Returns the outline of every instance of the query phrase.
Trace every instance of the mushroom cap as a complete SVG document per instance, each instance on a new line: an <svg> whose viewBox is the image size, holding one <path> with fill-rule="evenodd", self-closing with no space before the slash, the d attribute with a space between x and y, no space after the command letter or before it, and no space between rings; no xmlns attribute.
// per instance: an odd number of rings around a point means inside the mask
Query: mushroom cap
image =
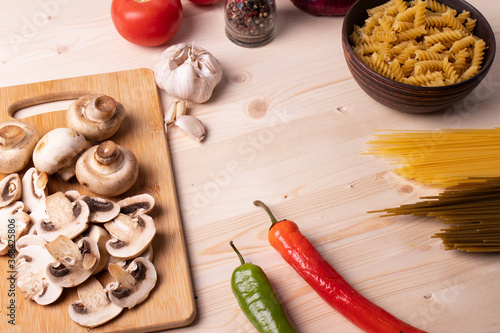
<svg viewBox="0 0 500 333"><path fill-rule="evenodd" d="M152 261L153 260L154 252L152 244L150 244L146 250L145 250L136 257L135 257L131 259L126 259L118 258L111 256L109 257L108 264L117 264L124 268L125 269L129 266L132 261L138 257L142 257L150 261Z"/></svg>
<svg viewBox="0 0 500 333"><path fill-rule="evenodd" d="M43 136L37 143L33 152L33 161L35 168L39 171L44 171L50 175L55 173L62 168L70 165L73 158L79 154L83 150L87 147L87 141L83 135L69 128L56 128Z"/></svg>
<svg viewBox="0 0 500 333"><path fill-rule="evenodd" d="M145 193L126 198L117 202L120 208L120 213L131 216L132 218L142 214L146 214L152 210L155 204L155 199L149 194Z"/></svg>
<svg viewBox="0 0 500 333"><path fill-rule="evenodd" d="M46 240L39 236L34 234L26 234L18 239L15 244L16 250L19 252L24 248L28 246L38 246L44 248L44 246L47 242Z"/></svg>
<svg viewBox="0 0 500 333"><path fill-rule="evenodd" d="M76 177L80 183L93 193L99 195L111 197L119 195L125 192L133 186L137 179L139 171L139 165L136 156L127 148L116 144L109 140L98 145L91 147L81 155L76 164Z"/></svg>
<svg viewBox="0 0 500 333"><path fill-rule="evenodd" d="M108 291L108 296L113 303L124 308L131 308L145 300L155 285L157 280L157 274L154 266L152 262L142 257L135 258L126 269L117 264L110 264L107 268L116 281L109 284L106 288Z"/></svg>
<svg viewBox="0 0 500 333"><path fill-rule="evenodd" d="M60 235L63 235L71 239L73 239L84 231L88 226L89 209L86 203L80 199L73 202L61 192L57 192L46 197L45 204L48 219L44 218L35 221L37 233L39 235L49 242L53 240Z"/></svg>
<svg viewBox="0 0 500 333"><path fill-rule="evenodd" d="M21 180L17 172L9 175L0 181L0 208L8 205L20 199L22 194L22 189Z"/></svg>
<svg viewBox="0 0 500 333"><path fill-rule="evenodd" d="M35 245L29 245L21 249L16 259L16 272L17 270L16 282L18 287L25 298L32 299L39 304L44 305L50 304L57 300L63 292L63 288L51 282L46 275L46 266L55 260L45 248Z"/></svg>
<svg viewBox="0 0 500 333"><path fill-rule="evenodd" d="M106 249L106 241L110 240L110 236L108 232L104 228L94 224L91 224L89 228L76 238L76 241L84 237L90 237L95 241L98 246L100 257L99 262L95 268L93 274L96 274L106 267L108 263L110 256Z"/></svg>
<svg viewBox="0 0 500 333"><path fill-rule="evenodd" d="M89 237L85 237L79 240L77 244L64 235L60 235L54 240L44 245L56 261L46 266L46 276L54 283L63 287L73 287L79 285L90 277L98 264L100 257L98 246L94 240Z"/></svg>
<svg viewBox="0 0 500 333"><path fill-rule="evenodd" d="M48 181L48 176L46 172L39 172L33 167L26 171L22 179L22 201L26 207L27 211L31 213L43 210L45 210L45 202L46 198L47 190L46 186Z"/></svg>
<svg viewBox="0 0 500 333"><path fill-rule="evenodd" d="M88 140L95 141L100 141L108 139L117 132L125 116L125 111L122 104L115 101L112 97L104 95L86 95L81 97L71 104L66 113L66 121L68 127L84 135Z"/></svg>
<svg viewBox="0 0 500 333"><path fill-rule="evenodd" d="M79 198L82 200L89 206L90 212L89 221L96 223L103 223L111 221L114 218L120 213L120 206L116 203L110 200L103 198L85 195L83 195Z"/></svg>
<svg viewBox="0 0 500 333"><path fill-rule="evenodd" d="M21 201L17 201L7 206L0 209L0 255L4 255L15 250L14 244L19 238L27 232L31 220L29 215L24 211L25 209L24 205ZM14 231L14 239L12 239L12 230ZM11 228L14 226L14 229Z"/></svg>
<svg viewBox="0 0 500 333"><path fill-rule="evenodd" d="M25 168L31 159L35 146L40 139L40 134L34 126L19 120L14 120L0 123L0 172L8 174L18 172Z"/></svg>
<svg viewBox="0 0 500 333"><path fill-rule="evenodd" d="M119 214L114 220L103 225L112 237L106 244L106 248L109 254L112 256L123 259L130 259L135 257L144 251L151 243L156 232L154 220L149 216L144 214L133 218L127 215Z"/></svg>
<svg viewBox="0 0 500 333"><path fill-rule="evenodd" d="M110 301L105 290L97 279L93 277L91 277L76 288L79 300L71 304L68 309L69 315L75 322L82 326L91 328L96 327L105 323L119 315L123 309Z"/></svg>

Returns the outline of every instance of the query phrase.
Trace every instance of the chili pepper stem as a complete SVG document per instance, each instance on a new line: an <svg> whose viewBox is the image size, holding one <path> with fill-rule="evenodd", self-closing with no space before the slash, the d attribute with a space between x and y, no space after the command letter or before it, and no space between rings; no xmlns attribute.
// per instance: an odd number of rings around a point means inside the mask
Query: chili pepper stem
<svg viewBox="0 0 500 333"><path fill-rule="evenodd" d="M262 207L266 212L269 216L271 220L272 223L271 227L276 224L278 223L278 221L274 216L271 211L263 202L259 200L256 200L252 203L254 203L254 205Z"/></svg>
<svg viewBox="0 0 500 333"><path fill-rule="evenodd" d="M238 256L242 265L245 264L245 261L243 257L239 251L238 250L233 243L233 241L230 241L230 245L236 253Z"/></svg>

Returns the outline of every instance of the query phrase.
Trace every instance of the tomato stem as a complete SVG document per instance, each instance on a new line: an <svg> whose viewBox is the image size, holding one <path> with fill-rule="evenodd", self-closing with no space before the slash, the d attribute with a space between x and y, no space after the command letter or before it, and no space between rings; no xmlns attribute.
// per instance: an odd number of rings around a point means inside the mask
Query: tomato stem
<svg viewBox="0 0 500 333"><path fill-rule="evenodd" d="M254 204L254 205L262 207L267 213L269 216L271 220L272 224L271 226L273 226L278 223L277 219L274 216L271 211L262 201L258 200L257 200L253 202Z"/></svg>
<svg viewBox="0 0 500 333"><path fill-rule="evenodd" d="M233 243L233 241L230 241L230 245L236 253L238 256L240 260L241 264L241 265L245 264L245 261L243 257L239 251L238 250Z"/></svg>

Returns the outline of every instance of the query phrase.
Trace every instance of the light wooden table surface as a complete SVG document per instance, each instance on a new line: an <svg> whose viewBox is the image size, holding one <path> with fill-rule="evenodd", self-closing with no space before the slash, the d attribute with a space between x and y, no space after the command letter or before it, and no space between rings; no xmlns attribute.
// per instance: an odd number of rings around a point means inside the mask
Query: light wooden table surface
<svg viewBox="0 0 500 333"><path fill-rule="evenodd" d="M286 217L297 222L302 231L337 270L364 295L402 319L431 332L477 333L500 332L500 282L500 266L498 255L468 254L444 250L439 240L430 237L442 227L438 222L411 218L383 218L365 212L416 201L430 190L391 174L389 162L362 154L375 129L487 128L500 125L500 66L498 58L483 84L452 112L424 115L404 114L377 104L358 87L347 69L342 52L340 36L342 17L314 17L298 10L287 0L278 0L277 36L269 45L249 50L232 44L224 34L223 3L202 7L183 0L184 18L179 32L164 46L149 48L132 45L117 35L110 18L110 0L35 0L3 1L0 16L0 87L54 79L140 68L153 68L163 50L171 44L192 41L210 51L222 64L225 76L208 103L189 105L190 113L199 117L208 128L208 136L202 144L195 143L174 128L168 135L197 305L197 317L191 325L170 332L254 332L232 295L229 280L239 261L227 243L233 240L247 260L261 266L270 278L300 332L310 333L359 331L322 301L267 243L268 218L262 210L253 206L252 201L259 198L269 205L279 220ZM490 21L498 42L500 35L500 7L496 0L469 0ZM167 106L171 98L162 93L162 106Z"/></svg>

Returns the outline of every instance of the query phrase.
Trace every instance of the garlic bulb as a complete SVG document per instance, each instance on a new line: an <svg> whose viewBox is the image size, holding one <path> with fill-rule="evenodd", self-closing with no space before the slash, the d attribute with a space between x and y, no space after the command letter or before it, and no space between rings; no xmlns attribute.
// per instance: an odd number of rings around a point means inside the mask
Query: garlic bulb
<svg viewBox="0 0 500 333"><path fill-rule="evenodd" d="M159 61L154 70L156 82L158 86L166 91L170 95L177 98L191 101L197 103L205 103L211 96L214 88L220 81L222 77L222 69L220 63L211 53L200 47L183 43L179 43L168 48L163 52Z"/></svg>

